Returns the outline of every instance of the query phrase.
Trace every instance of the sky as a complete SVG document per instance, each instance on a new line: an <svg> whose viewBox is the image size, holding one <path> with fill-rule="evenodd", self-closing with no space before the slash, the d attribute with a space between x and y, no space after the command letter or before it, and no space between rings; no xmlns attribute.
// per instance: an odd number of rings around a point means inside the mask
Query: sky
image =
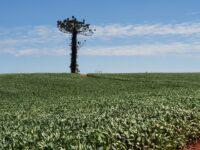
<svg viewBox="0 0 200 150"><path fill-rule="evenodd" d="M70 35L62 33L56 27L57 20L61 20L73 16L80 20L85 19L87 23L90 23L91 27L96 30L93 36L88 37L78 36L80 41L87 40L84 44L78 51L78 61L80 73L93 73L97 72L110 73L154 72L200 72L200 1L198 0L117 0L101 0L97 1L91 0L18 0L0 0L0 73L25 73L48 72L70 72L69 66L70 64Z"/></svg>

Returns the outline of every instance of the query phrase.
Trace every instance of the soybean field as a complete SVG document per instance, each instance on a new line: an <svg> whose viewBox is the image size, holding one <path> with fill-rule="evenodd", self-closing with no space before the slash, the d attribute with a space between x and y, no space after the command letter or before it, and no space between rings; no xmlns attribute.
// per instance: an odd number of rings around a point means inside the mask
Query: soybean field
<svg viewBox="0 0 200 150"><path fill-rule="evenodd" d="M183 148L190 143L200 139L200 73L146 73L124 74L91 74L85 75L58 73L45 73L43 74L0 74L0 149L56 149L60 150L77 149L97 149L101 150L108 149L131 149L135 150L148 149L161 149L174 150Z"/></svg>

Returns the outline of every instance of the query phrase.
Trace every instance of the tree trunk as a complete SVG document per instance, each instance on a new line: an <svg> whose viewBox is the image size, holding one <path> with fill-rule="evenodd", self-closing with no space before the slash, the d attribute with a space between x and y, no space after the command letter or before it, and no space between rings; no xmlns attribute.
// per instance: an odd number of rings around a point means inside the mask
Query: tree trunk
<svg viewBox="0 0 200 150"><path fill-rule="evenodd" d="M71 73L77 73L78 69L77 68L77 32L74 28L74 32L73 30L72 34L71 49L72 53L71 51L71 63L70 67L71 69Z"/></svg>

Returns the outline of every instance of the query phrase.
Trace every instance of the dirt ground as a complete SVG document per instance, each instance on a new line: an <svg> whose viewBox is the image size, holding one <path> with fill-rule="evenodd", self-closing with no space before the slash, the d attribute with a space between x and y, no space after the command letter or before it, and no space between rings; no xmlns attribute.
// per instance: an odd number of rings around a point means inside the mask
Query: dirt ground
<svg viewBox="0 0 200 150"><path fill-rule="evenodd" d="M188 150L200 150L200 141L198 141L198 142L189 146Z"/></svg>
<svg viewBox="0 0 200 150"><path fill-rule="evenodd" d="M87 74L80 74L80 76L84 78L87 77Z"/></svg>
<svg viewBox="0 0 200 150"><path fill-rule="evenodd" d="M182 150L200 150L200 139L199 141L188 146L189 147Z"/></svg>

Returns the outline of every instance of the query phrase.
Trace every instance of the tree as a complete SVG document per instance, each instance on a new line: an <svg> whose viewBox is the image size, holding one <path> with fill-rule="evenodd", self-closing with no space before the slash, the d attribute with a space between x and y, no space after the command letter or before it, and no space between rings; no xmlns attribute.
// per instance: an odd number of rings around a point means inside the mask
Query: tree
<svg viewBox="0 0 200 150"><path fill-rule="evenodd" d="M90 24L86 24L85 21L86 20L80 21L79 21L73 16L70 18L68 18L62 21L57 21L57 26L61 32L71 34L71 66L70 64L71 73L77 73L79 72L78 68L77 59L77 52L78 48L81 44L82 43L77 40L77 35L80 34L80 35L89 36L93 34L93 30L90 28Z"/></svg>

